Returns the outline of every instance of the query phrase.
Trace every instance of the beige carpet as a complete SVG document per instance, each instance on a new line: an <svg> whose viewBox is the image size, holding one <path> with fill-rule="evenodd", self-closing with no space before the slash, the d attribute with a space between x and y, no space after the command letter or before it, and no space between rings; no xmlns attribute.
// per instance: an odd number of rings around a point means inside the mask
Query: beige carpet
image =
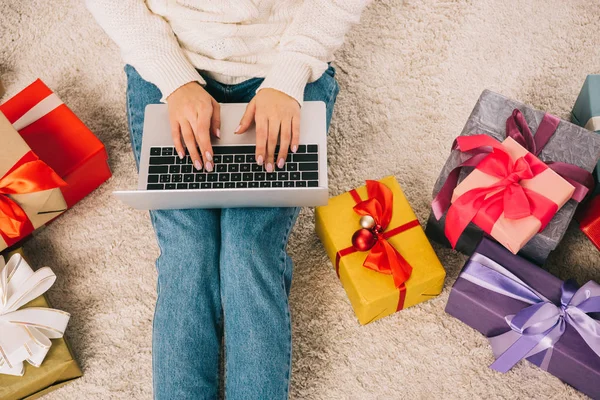
<svg viewBox="0 0 600 400"><path fill-rule="evenodd" d="M338 54L337 64L341 89L329 139L330 191L333 196L360 184L366 179L395 174L422 222L427 219L431 188L454 136L459 133L482 89L489 88L567 118L586 74L600 72L600 2L585 0L390 0L373 2ZM147 214L127 209L110 195L116 188L135 188L136 176L128 138L124 100L125 80L118 50L96 24L79 0L41 1L3 0L0 6L0 73L10 95L40 76L107 145L114 178L26 244L25 249L35 266L50 265L60 278L48 295L55 305L73 314L67 335L86 376L49 395L47 399L151 399L151 325L155 296L155 260L158 250ZM304 209L291 238L290 251L296 266L291 301L293 311L294 357L291 397L295 399L510 398L574 398L580 394L550 375L524 362L505 375L487 369L493 357L484 337L443 312L449 291L464 261L462 255L434 246L449 274L442 296L364 327L358 325L345 294L313 230L313 212ZM600 278L600 253L573 226L549 262L549 268L563 278L572 275L581 281Z"/></svg>

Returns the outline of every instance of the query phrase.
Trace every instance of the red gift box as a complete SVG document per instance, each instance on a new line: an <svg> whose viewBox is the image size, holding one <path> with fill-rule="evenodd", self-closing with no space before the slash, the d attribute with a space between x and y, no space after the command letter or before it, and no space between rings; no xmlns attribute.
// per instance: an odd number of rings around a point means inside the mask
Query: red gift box
<svg viewBox="0 0 600 400"><path fill-rule="evenodd" d="M30 85L0 106L0 110L12 124L35 154L55 171L68 184L60 189L69 208L85 197L112 176L107 162L108 156L103 144L86 126L42 81L38 79Z"/></svg>
<svg viewBox="0 0 600 400"><path fill-rule="evenodd" d="M576 217L580 224L580 229L600 251L600 195L597 195L587 203L584 208L580 209Z"/></svg>

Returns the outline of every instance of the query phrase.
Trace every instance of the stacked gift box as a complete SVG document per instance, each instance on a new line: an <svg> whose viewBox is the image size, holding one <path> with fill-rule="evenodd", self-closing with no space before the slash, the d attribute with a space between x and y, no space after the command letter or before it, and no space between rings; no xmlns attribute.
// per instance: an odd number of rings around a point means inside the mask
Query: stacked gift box
<svg viewBox="0 0 600 400"><path fill-rule="evenodd" d="M18 246L36 230L51 222L88 195L111 176L104 146L76 115L42 81L37 80L0 106L0 252L7 257L0 260L0 291L8 296L0 306L0 315L20 323L4 322L0 338L0 399L36 398L77 378L82 374L63 336L70 314L50 308L44 293L57 278L48 267L44 267L34 271L24 259Z"/></svg>

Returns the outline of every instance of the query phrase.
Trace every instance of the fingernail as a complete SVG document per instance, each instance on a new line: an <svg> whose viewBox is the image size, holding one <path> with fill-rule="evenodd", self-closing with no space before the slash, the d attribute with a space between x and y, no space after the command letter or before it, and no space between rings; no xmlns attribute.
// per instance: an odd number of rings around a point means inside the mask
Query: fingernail
<svg viewBox="0 0 600 400"><path fill-rule="evenodd" d="M266 171L270 173L271 172L273 171L273 165L271 163L267 163L266 167Z"/></svg>
<svg viewBox="0 0 600 400"><path fill-rule="evenodd" d="M278 168L280 168L280 169L284 167L284 162L286 161L282 158L280 158L277 164Z"/></svg>
<svg viewBox="0 0 600 400"><path fill-rule="evenodd" d="M206 153L205 151L205 156L208 161L212 161L213 159L211 154L209 154L211 153L207 151Z"/></svg>
<svg viewBox="0 0 600 400"><path fill-rule="evenodd" d="M241 125L240 125L235 129L234 133L238 133L241 128Z"/></svg>
<svg viewBox="0 0 600 400"><path fill-rule="evenodd" d="M184 157L185 156L183 152L178 152L178 155L180 159L183 159Z"/></svg>
<svg viewBox="0 0 600 400"><path fill-rule="evenodd" d="M207 162L206 161L205 166L206 171L211 172L212 172L213 168L213 166L211 162Z"/></svg>
<svg viewBox="0 0 600 400"><path fill-rule="evenodd" d="M298 146L297 145L293 145L292 148L292 152L295 153L297 152L298 148Z"/></svg>
<svg viewBox="0 0 600 400"><path fill-rule="evenodd" d="M220 129L217 128L216 131L216 137L219 138L220 138Z"/></svg>
<svg viewBox="0 0 600 400"><path fill-rule="evenodd" d="M264 160L262 155L259 155L257 159L257 163L258 165L262 165Z"/></svg>
<svg viewBox="0 0 600 400"><path fill-rule="evenodd" d="M201 170L202 169L202 165L199 160L195 160L194 163L194 165L197 170ZM207 162L207 166L208 168L208 164Z"/></svg>

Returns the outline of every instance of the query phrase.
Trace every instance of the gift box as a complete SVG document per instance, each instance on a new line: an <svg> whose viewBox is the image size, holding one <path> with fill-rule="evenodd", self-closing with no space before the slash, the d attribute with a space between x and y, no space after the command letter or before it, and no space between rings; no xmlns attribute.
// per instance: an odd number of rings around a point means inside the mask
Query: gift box
<svg viewBox="0 0 600 400"><path fill-rule="evenodd" d="M585 206L578 210L577 220L579 221L580 230L585 234L596 247L600 250L600 194L598 194L585 204Z"/></svg>
<svg viewBox="0 0 600 400"><path fill-rule="evenodd" d="M81 376L82 373L67 343L62 336L62 332L51 334L47 331L33 328L29 332L44 345L39 348L33 346L29 349L33 354L28 361L23 364L21 373L9 374L0 367L0 399L4 400L29 399L35 399L56 389ZM29 310L40 312L34 308L48 309L49 305L45 296L41 295L18 309L17 313ZM52 340L49 350L43 350L47 345L48 337L61 336ZM21 319L29 319L35 321L35 317L27 314L20 314ZM33 274L26 262L18 268L28 268L27 274ZM33 296L36 292L28 292L25 296ZM18 370L17 366L13 364L13 371ZM20 249L10 254L21 253ZM6 340L3 335L0 341ZM64 328L66 322L59 327ZM0 330L8 328L0 326ZM38 286L32 290L39 290ZM39 367L34 365L40 362ZM43 360L39 359L45 354ZM51 329L55 329L54 324ZM12 354L14 359L14 351Z"/></svg>
<svg viewBox="0 0 600 400"><path fill-rule="evenodd" d="M463 130L460 137L470 137L483 134L501 142L514 134L518 144L522 146L575 187L573 198L560 207L553 217L546 216L541 220L543 229L528 240L519 251L520 255L539 264L543 264L552 250L556 248L572 219L579 201L583 199L587 193L587 187L593 187L591 172L600 157L600 137L582 128L485 89L480 97ZM463 152L455 145L434 187L433 194L434 200L447 195L449 207L453 191L447 189L449 180L460 184L488 154L491 150L484 147ZM428 237L444 245L452 246L446 234L447 213L434 202L426 230ZM454 244L454 248L468 255L472 254L475 248L484 236L488 236L481 228L471 221ZM495 217L503 214L496 206L492 206L489 224L496 221ZM533 206L529 211L535 211Z"/></svg>
<svg viewBox="0 0 600 400"><path fill-rule="evenodd" d="M597 319L600 308L600 285L591 281L579 288L574 281L563 282L546 271L510 252L502 246L487 239L483 239L467 262L451 290L446 308L446 312L488 337L496 359L491 366L495 371L506 372L524 358L593 398L600 398L600 325Z"/></svg>
<svg viewBox="0 0 600 400"><path fill-rule="evenodd" d="M367 185L329 199L328 206L316 207L316 230L347 294L360 323L365 324L437 296L441 291L444 283L445 271L435 254L405 196L395 178L391 176L377 181L367 181Z"/></svg>
<svg viewBox="0 0 600 400"><path fill-rule="evenodd" d="M107 154L103 145L73 112L41 81L39 79L0 106L0 111L7 119L2 118L0 124L1 133L0 144L0 204L5 204L0 209L0 250L13 245L40 226L54 218L67 208L71 207L90 193L111 176L107 161ZM60 178L56 180L46 168L43 173L38 170L41 164L47 165ZM23 178L27 184L21 183Z"/></svg>
<svg viewBox="0 0 600 400"><path fill-rule="evenodd" d="M585 81L573 108L571 115L572 122L586 129L600 133L600 75L588 75ZM600 182L600 162L594 171L596 182ZM600 193L600 185L597 185L595 193Z"/></svg>

